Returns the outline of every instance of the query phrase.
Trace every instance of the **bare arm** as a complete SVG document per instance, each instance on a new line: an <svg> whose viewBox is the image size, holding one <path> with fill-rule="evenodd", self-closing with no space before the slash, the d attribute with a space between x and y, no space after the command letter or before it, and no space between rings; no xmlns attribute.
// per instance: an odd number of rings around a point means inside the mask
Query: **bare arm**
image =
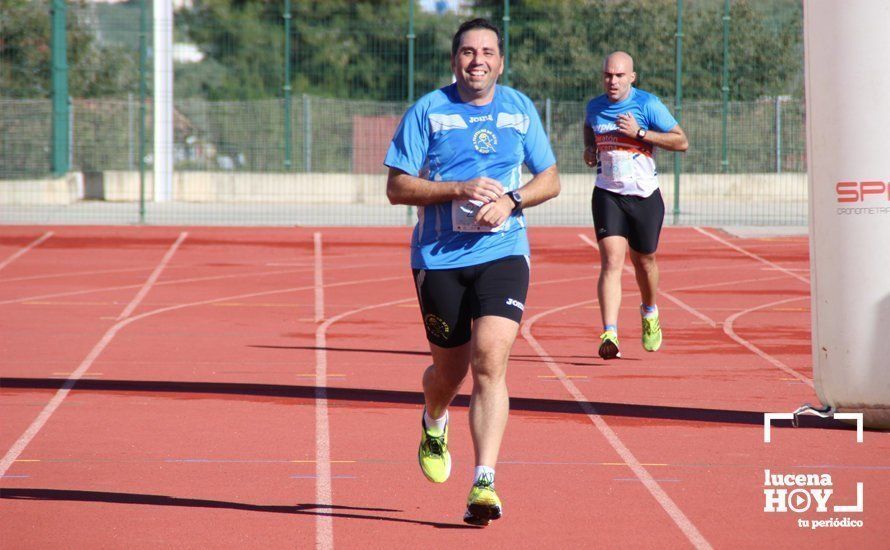
<svg viewBox="0 0 890 550"><path fill-rule="evenodd" d="M418 177L412 176L403 171L390 167L387 182L387 197L392 205L399 204L421 206L446 202L457 199L470 199L477 200L487 203L496 200L504 194L503 186L497 181L491 178L481 177L464 182L434 182Z"/></svg>
<svg viewBox="0 0 890 550"><path fill-rule="evenodd" d="M537 205L557 196L561 188L557 166L555 164L535 175L526 185L518 189L521 195L523 209ZM503 196L498 199L483 206L476 215L477 222L495 227L503 223L511 215L514 205L513 201L507 196Z"/></svg>
<svg viewBox="0 0 890 550"><path fill-rule="evenodd" d="M591 127L586 122L583 127L583 137L585 149L583 155L584 162L591 167L595 166L597 162L597 152L594 133Z"/></svg>
<svg viewBox="0 0 890 550"><path fill-rule="evenodd" d="M561 187L557 165L555 164L536 175L524 186L520 189L523 199L523 208L535 206L554 198L560 194Z"/></svg>
<svg viewBox="0 0 890 550"><path fill-rule="evenodd" d="M504 189L498 181L491 178L481 177L465 182L434 182L410 175L398 169L390 168L387 183L387 196L391 204L401 204L421 206L451 201L457 199L472 199L485 203L477 213L476 221L493 227L501 225L511 215L514 204L510 198L504 195ZM555 164L534 176L527 184L519 189L524 209L544 202L558 195L560 191L558 170Z"/></svg>
<svg viewBox="0 0 890 550"><path fill-rule="evenodd" d="M685 152L689 146L688 140L685 133L679 125L677 125L667 132L659 132L652 130L647 130L645 135L642 141L646 142L670 151ZM616 123L620 133L628 137L637 138L637 131L641 128L632 114L625 113L618 116Z"/></svg>
<svg viewBox="0 0 890 550"><path fill-rule="evenodd" d="M681 127L677 125L669 131L664 133L652 131L647 131L642 141L650 143L663 149L671 151L684 152L688 149L689 145L687 137Z"/></svg>

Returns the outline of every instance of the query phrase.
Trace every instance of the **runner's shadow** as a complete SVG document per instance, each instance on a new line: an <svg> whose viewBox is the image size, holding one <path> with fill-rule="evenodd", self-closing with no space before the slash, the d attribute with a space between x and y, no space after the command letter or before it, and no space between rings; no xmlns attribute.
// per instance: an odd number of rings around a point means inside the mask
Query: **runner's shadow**
<svg viewBox="0 0 890 550"><path fill-rule="evenodd" d="M0 389L9 391L14 388L37 389L59 389L67 385L73 391L139 392L143 393L177 395L191 399L203 395L218 397L227 395L239 399L250 396L262 399L285 400L295 399L309 402L322 398L329 401L360 406L365 403L384 403L409 406L420 406L424 402L422 392L401 390L347 387L215 382L179 382L169 381L66 379L60 378L0 378ZM715 409L692 407L592 401L585 401L585 405L591 407L596 414L607 417L618 417L727 424L763 425L764 412L749 410ZM583 405L572 399L551 399L515 396L510 399L510 411L588 415ZM800 418L800 426L834 429L849 429L839 421L804 416ZM469 406L470 395L459 393L452 402L453 406L465 408ZM790 427L790 421L773 423L779 427Z"/></svg>
<svg viewBox="0 0 890 550"><path fill-rule="evenodd" d="M214 500L174 497L159 495L56 489L22 488L1 488L0 495L1 499L89 502L100 502L122 504L230 509L245 511L305 515L323 515L337 518L395 522L429 526L441 529L477 529L477 527L463 524L440 523L381 515L352 513L356 512L380 512L399 513L403 511L393 509L317 504L277 505L262 505Z"/></svg>
<svg viewBox="0 0 890 550"><path fill-rule="evenodd" d="M371 353L418 356L430 358L430 351L419 351L363 348L352 348L325 346L309 346L251 345L247 347L259 349L285 349L314 351L321 350L333 352L364 353ZM594 358L594 362L586 361L571 362L566 359L592 359L593 355L552 355L549 359L573 366L601 366L607 363ZM549 362L536 355L511 354L510 359L517 362L534 363L545 363ZM639 361L639 358L627 357L622 361Z"/></svg>
<svg viewBox="0 0 890 550"><path fill-rule="evenodd" d="M281 349L304 350L313 351L320 350L336 352L367 353L393 354L398 355L405 355L422 356L431 357L430 351L391 350L384 349L348 348L325 346L296 346L268 345L249 345L250 348L267 349Z"/></svg>

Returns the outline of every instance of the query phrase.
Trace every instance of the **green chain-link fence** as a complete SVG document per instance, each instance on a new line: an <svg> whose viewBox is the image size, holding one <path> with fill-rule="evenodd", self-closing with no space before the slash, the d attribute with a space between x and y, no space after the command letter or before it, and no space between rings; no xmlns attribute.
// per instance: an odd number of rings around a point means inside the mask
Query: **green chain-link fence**
<svg viewBox="0 0 890 550"><path fill-rule="evenodd" d="M503 27L508 39L509 69L503 78L535 100L551 138L563 178L563 195L529 213L533 223L560 225L590 224L589 201L593 178L581 159L584 102L600 93L599 70L604 54L620 48L634 54L640 87L657 93L680 118L692 145L682 158L678 197L673 187L673 153L659 155L660 180L670 209L676 202L680 216L666 221L687 224L806 224L806 190L800 6L795 2L641 0L624 2L465 2L461 12L432 13L419 2L412 11L407 1L347 2L290 2L291 23L286 23L284 2L241 2L198 0L175 14L178 60L175 67L175 176L172 202L154 202L151 184L152 148L151 51L140 73L140 16L152 3L69 4L67 13L70 135L69 172L53 178L52 90L46 45L50 44L50 2L3 0L0 55L0 222L260 224L403 224L411 218L404 208L387 205L382 159L393 130L409 101L451 81L449 59L452 34L461 20L484 14ZM683 32L682 96L678 95L675 57L679 8ZM140 103L140 77L145 77L148 97ZM140 149L147 172L140 188ZM144 215L140 215L140 196L146 197Z"/></svg>

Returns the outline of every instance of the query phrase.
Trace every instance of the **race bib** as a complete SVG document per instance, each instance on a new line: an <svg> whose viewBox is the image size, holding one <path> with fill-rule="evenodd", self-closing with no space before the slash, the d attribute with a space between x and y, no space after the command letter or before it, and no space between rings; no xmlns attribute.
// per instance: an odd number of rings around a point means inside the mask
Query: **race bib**
<svg viewBox="0 0 890 550"><path fill-rule="evenodd" d="M451 206L452 226L454 231L461 232L485 232L490 233L502 231L508 225L509 217L507 221L499 226L495 227L476 224L475 217L479 210L485 203L477 200L453 200Z"/></svg>
<svg viewBox="0 0 890 550"><path fill-rule="evenodd" d="M613 181L630 182L634 181L634 154L627 151L612 151L606 156L603 168L603 172Z"/></svg>

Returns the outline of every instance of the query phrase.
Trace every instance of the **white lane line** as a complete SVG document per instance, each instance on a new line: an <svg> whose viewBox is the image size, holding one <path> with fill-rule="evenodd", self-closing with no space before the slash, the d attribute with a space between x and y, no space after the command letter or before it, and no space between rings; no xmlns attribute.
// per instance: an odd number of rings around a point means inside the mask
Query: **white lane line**
<svg viewBox="0 0 890 550"><path fill-rule="evenodd" d="M261 272L243 273L171 280L157 283L156 286L163 286L228 279L258 277L305 272L307 270L294 269L289 270L284 270ZM0 301L0 305L5 305L10 304L64 297L83 295L94 293L133 289L141 285L119 285L117 286L105 287L41 295L23 297L2 301Z"/></svg>
<svg viewBox="0 0 890 550"><path fill-rule="evenodd" d="M748 340L743 338L736 333L733 326L736 319L744 315L758 310L767 308L798 300L809 299L809 296L788 298L757 306L735 313L726 319L723 324L723 330L729 337L769 363L799 380L814 388L814 384L812 380L786 365L776 358L760 349Z"/></svg>
<svg viewBox="0 0 890 550"><path fill-rule="evenodd" d="M49 230L40 237L23 248L14 253L5 260L0 263L0 271L30 250L40 245L52 236L55 233Z"/></svg>
<svg viewBox="0 0 890 550"><path fill-rule="evenodd" d="M117 318L116 320L119 321L130 316L135 309L141 302L155 283L181 244L188 236L188 232L182 232L177 239L164 256L161 261L155 268L134 298Z"/></svg>
<svg viewBox="0 0 890 550"><path fill-rule="evenodd" d="M284 270L241 273L226 275L220 275L171 280L157 283L156 287L161 286L237 278L258 277L307 272L309 269L288 269ZM96 292L106 292L136 288L140 285L119 285L121 286L106 287L41 295L22 297L8 300L0 301L0 305L4 305L31 301L88 294ZM338 267L328 267L328 271L339 270L352 270L367 267L380 267L380 262L369 263Z"/></svg>
<svg viewBox="0 0 890 550"><path fill-rule="evenodd" d="M595 281L596 280L595 276L584 276L574 277L559 279L552 279L544 281L534 281L530 282L530 286L541 286L553 284L562 284L570 282L587 281Z"/></svg>
<svg viewBox="0 0 890 550"><path fill-rule="evenodd" d="M658 294L664 297L689 313L703 321L711 327L716 329L717 323L713 319L677 298L665 290L659 289ZM599 252L598 244L582 233L577 235L585 242ZM624 270L633 275L634 273L633 268L627 265L624 265Z"/></svg>
<svg viewBox="0 0 890 550"><path fill-rule="evenodd" d="M292 267L297 266L310 267L311 264L304 262L295 261L291 262L277 262L267 262L263 265L281 267L285 266ZM393 257L404 258L404 252L400 251L399 252L385 253L381 252L373 254L363 254L364 258L370 256L380 259L388 257ZM355 254L351 253L329 253L325 255L328 260L335 259L350 259L355 258ZM380 265L379 264L365 264L368 265Z"/></svg>
<svg viewBox="0 0 890 550"><path fill-rule="evenodd" d="M101 351L96 351L101 345L103 349L117 333L117 332L126 326L136 321L160 314L186 308L228 301L310 290L314 289L314 286L305 286L252 293L242 294L165 307L121 320L111 327L102 340L84 361L83 365L94 361ZM0 477L4 474L27 445L33 437L33 435L18 448L18 441L0 463ZM378 283L388 281L402 280L404 275L398 276L352 281L331 284L327 287L348 286L369 283ZM71 378L63 387L46 407L50 407L58 398L58 402L53 408L57 408L59 403L64 399L64 394L59 400L59 394L64 391L66 396L77 380ZM49 417L48 415L41 423L41 427ZM25 438L26 432L19 441ZM35 423L42 417L38 417Z"/></svg>
<svg viewBox="0 0 890 550"><path fill-rule="evenodd" d="M0 279L0 284L25 281L38 280L43 280L74 277L81 276L120 273L131 273L135 272L148 271L151 267L144 267L142 268L129 268L100 270L86 271L70 272L54 274L45 274L29 276L6 278Z"/></svg>
<svg viewBox="0 0 890 550"><path fill-rule="evenodd" d="M325 332L328 324L323 324L316 329L315 340L316 351L315 388L316 435L316 504L320 506L327 504L333 506L330 455L330 438L327 395L327 364ZM314 295L315 299L314 316L315 323L320 323L324 318L324 306L322 248L321 233L317 232L313 234L314 248ZM320 550L329 550L333 548L333 535L332 516L328 514L316 514L316 548Z"/></svg>
<svg viewBox="0 0 890 550"><path fill-rule="evenodd" d="M659 271L661 274L670 273L678 273L687 272L693 270L698 273L702 273L708 271L715 272L726 271L730 271L734 272L738 271L738 266L732 265L713 265L711 266L697 266L694 268L683 267L685 268L672 268L659 266ZM763 270L768 271L765 267Z"/></svg>
<svg viewBox="0 0 890 550"><path fill-rule="evenodd" d="M814 386L812 380L792 369L776 358L763 351L748 340L738 335L734 330L733 324L739 317L757 310L779 305L796 300L806 299L809 297L793 297L765 304L737 312L724 320L722 328L723 332L733 340L774 366L812 387ZM666 291L660 290L659 293L705 321L711 326L716 328L717 324L702 314L700 315L691 306L687 306L678 299L674 298ZM756 258L787 274L804 281L809 282L799 276L785 269L746 251L737 249L741 252ZM583 234L579 234L582 240L598 249L597 245ZM734 248L739 248L718 238L716 239ZM687 287L683 290L691 290L698 287ZM629 266L624 266L626 270L632 272ZM714 238L713 236L699 229L703 233ZM702 288L712 285L701 285Z"/></svg>
<svg viewBox="0 0 890 550"><path fill-rule="evenodd" d="M794 297L772 302L740 311L732 315L725 320L723 326L724 333L753 353L779 369L802 381L814 389L814 384L812 380L792 369L776 358L760 349L748 340L741 337L734 331L733 324L740 316L759 310L783 304L788 302L811 298L807 297ZM728 247L754 259L809 285L809 279L803 277L756 254L752 253L717 236L699 227L692 227L698 232Z"/></svg>
<svg viewBox="0 0 890 550"><path fill-rule="evenodd" d="M75 371L69 376L63 385L42 410L38 416L12 446L0 462L0 476L4 475L18 457L38 433L62 403L76 383L86 372L96 359L109 344L117 333L131 318L120 319L110 328L106 332ZM187 234L183 232L158 265L162 270L171 256L171 251L175 251ZM143 287L146 292L139 292L123 311L131 313L143 298L150 287ZM160 270L156 269L153 274L160 275Z"/></svg>
<svg viewBox="0 0 890 550"><path fill-rule="evenodd" d="M792 277L809 285L811 280L795 273L791 270L781 266L762 257L756 254L746 250L728 241L701 228L696 226L693 229L706 236L728 247L767 265Z"/></svg>
<svg viewBox="0 0 890 550"><path fill-rule="evenodd" d="M735 280L728 280L715 283L709 283L684 287L674 288L674 292L678 292L696 290L700 290L708 288L714 288L723 286L740 285L750 283L766 282L784 278L784 275L780 276L772 277L763 277ZM695 271L693 268L686 271Z"/></svg>
<svg viewBox="0 0 890 550"><path fill-rule="evenodd" d="M316 387L315 391L316 403L316 501L318 506L333 505L331 484L329 423L326 388L327 384L327 346L326 333L330 326L348 316L372 309L397 305L415 300L415 298L407 298L366 306L342 313L326 320L316 329ZM321 550L329 550L333 548L332 508L331 513L326 514L319 509L316 513L316 549ZM389 279L380 279L381 282Z"/></svg>
<svg viewBox="0 0 890 550"><path fill-rule="evenodd" d="M710 544L661 487L658 483L597 412L577 386L572 382L531 334L531 327L541 318L552 313L589 304L595 300L588 300L559 307L540 313L521 325L521 334L559 380L610 445L630 468L636 477L641 482L696 549L712 549Z"/></svg>

